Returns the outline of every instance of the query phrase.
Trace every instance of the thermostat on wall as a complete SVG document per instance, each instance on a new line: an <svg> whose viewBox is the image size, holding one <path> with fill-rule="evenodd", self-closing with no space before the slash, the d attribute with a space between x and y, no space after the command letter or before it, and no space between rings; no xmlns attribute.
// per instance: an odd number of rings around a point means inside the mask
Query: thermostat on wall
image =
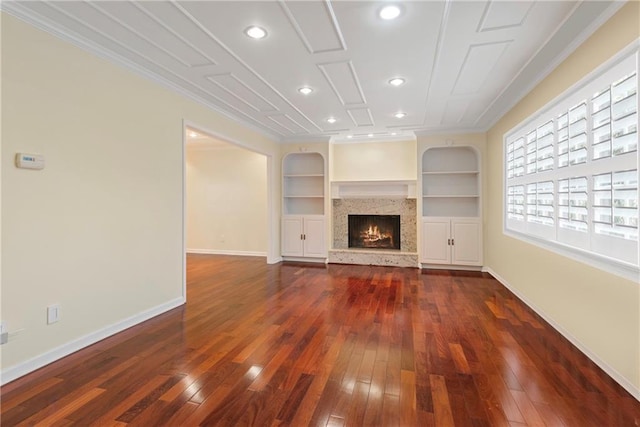
<svg viewBox="0 0 640 427"><path fill-rule="evenodd" d="M35 169L39 170L44 168L45 164L44 156L39 154L16 153L16 165L18 168Z"/></svg>

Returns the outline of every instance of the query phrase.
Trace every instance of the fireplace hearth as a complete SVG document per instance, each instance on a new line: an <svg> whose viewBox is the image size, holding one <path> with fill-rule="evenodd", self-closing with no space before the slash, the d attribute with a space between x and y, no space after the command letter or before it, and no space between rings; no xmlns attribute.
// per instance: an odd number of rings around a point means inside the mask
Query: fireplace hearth
<svg viewBox="0 0 640 427"><path fill-rule="evenodd" d="M400 250L400 215L348 215L348 248L377 249L393 249Z"/></svg>

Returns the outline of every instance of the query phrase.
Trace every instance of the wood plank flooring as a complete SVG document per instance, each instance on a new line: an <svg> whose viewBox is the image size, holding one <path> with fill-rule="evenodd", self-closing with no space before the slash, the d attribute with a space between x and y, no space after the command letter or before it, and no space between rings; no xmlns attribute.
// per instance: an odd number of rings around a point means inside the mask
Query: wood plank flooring
<svg viewBox="0 0 640 427"><path fill-rule="evenodd" d="M244 425L267 426L633 426L640 426L640 404L493 278L481 273L430 272L386 267L288 264L266 265L263 258L199 255L189 255L188 260L188 304L107 339L2 387L1 425L151 426Z"/></svg>

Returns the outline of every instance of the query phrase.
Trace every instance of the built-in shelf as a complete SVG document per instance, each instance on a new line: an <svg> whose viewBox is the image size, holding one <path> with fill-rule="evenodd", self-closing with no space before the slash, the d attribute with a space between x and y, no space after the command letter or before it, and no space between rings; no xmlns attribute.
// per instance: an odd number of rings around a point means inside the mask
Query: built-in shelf
<svg viewBox="0 0 640 427"><path fill-rule="evenodd" d="M325 169L324 158L318 153L291 153L286 156L283 161L283 214L288 215L324 215L325 182Z"/></svg>
<svg viewBox="0 0 640 427"><path fill-rule="evenodd" d="M437 147L426 150L422 159L422 204L424 217L479 217L479 164L476 152L471 147L450 147Z"/></svg>

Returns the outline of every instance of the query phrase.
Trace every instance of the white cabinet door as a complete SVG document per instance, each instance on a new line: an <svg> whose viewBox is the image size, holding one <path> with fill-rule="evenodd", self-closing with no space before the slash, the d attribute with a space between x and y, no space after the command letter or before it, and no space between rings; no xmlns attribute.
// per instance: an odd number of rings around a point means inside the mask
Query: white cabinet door
<svg viewBox="0 0 640 427"><path fill-rule="evenodd" d="M303 241L302 237L304 233L303 228L303 218L299 216L293 216L289 217L284 217L282 223L282 256L303 256Z"/></svg>
<svg viewBox="0 0 640 427"><path fill-rule="evenodd" d="M304 256L311 257L325 257L324 226L324 218L304 218L304 238L303 242L304 250Z"/></svg>
<svg viewBox="0 0 640 427"><path fill-rule="evenodd" d="M482 234L481 225L478 220L469 220L455 219L451 221L452 255L452 263L459 265L482 265Z"/></svg>
<svg viewBox="0 0 640 427"><path fill-rule="evenodd" d="M422 262L433 264L451 264L451 250L449 245L450 239L450 219L430 219L423 221L422 234Z"/></svg>
<svg viewBox="0 0 640 427"><path fill-rule="evenodd" d="M284 216L282 220L282 255L294 257L311 257L322 258L326 257L325 240L325 221L324 216L305 216L298 215L294 216Z"/></svg>

